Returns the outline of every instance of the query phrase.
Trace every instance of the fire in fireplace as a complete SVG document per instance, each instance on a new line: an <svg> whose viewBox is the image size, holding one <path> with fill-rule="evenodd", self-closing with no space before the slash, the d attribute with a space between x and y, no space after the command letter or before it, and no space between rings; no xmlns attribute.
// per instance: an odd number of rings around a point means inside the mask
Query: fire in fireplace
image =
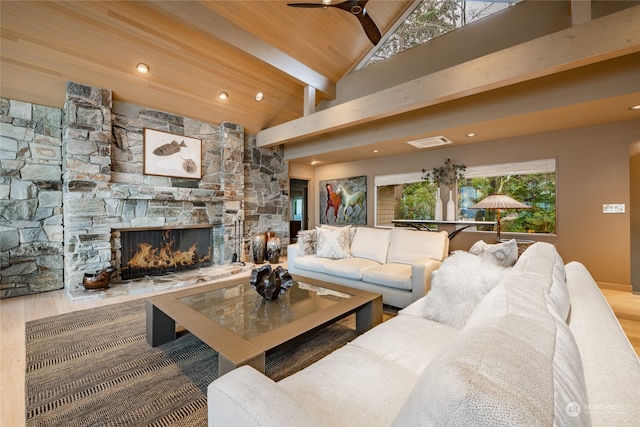
<svg viewBox="0 0 640 427"><path fill-rule="evenodd" d="M120 262L122 279L129 279L151 275L160 275L183 270L212 265L212 225L194 226L167 227L157 228L141 228L121 230L121 258Z"/></svg>

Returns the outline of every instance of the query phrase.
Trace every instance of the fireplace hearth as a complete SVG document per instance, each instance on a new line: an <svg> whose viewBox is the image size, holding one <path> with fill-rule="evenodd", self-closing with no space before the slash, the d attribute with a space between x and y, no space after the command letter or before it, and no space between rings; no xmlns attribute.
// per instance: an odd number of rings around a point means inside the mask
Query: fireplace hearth
<svg viewBox="0 0 640 427"><path fill-rule="evenodd" d="M213 243L212 224L203 225L124 229L120 230L120 277L124 280L147 276L155 276L212 265L212 251Z"/></svg>

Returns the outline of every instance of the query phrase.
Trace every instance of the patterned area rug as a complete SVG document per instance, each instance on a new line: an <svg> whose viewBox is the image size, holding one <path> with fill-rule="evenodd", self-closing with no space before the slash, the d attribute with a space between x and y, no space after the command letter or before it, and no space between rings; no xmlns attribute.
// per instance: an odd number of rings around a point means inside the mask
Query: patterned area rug
<svg viewBox="0 0 640 427"><path fill-rule="evenodd" d="M30 322L26 326L26 426L207 426L206 388L217 376L217 354L189 332L181 333L176 341L154 348L147 346L145 334L145 299L57 316ZM307 366L355 338L355 316L352 315L318 332L290 347L268 356L266 360L266 375L277 381Z"/></svg>

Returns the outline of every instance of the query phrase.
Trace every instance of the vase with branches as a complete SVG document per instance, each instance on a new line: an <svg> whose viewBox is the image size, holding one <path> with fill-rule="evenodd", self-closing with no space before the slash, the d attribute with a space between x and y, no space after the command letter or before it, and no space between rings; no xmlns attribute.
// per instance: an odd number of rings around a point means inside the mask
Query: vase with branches
<svg viewBox="0 0 640 427"><path fill-rule="evenodd" d="M453 187L459 179L463 179L466 168L465 164L456 164L452 163L451 159L447 158L442 166L436 167L429 171L422 169L423 175L422 179L433 181L437 186L444 185L448 187Z"/></svg>
<svg viewBox="0 0 640 427"><path fill-rule="evenodd" d="M449 200L447 204L447 220L455 220L455 203L453 200L452 189L459 179L464 178L464 172L467 167L463 164L456 164L452 162L450 158L447 158L442 166L436 167L429 171L425 169L422 170L423 174L422 179L431 181L436 184L437 188L435 216L435 220L440 221L442 220L442 201L440 195L440 185L446 185L449 189Z"/></svg>

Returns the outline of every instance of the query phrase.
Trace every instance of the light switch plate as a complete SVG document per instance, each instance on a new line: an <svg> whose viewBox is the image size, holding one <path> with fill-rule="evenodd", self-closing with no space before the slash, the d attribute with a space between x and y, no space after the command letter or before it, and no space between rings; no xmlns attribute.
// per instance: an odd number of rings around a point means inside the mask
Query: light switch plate
<svg viewBox="0 0 640 427"><path fill-rule="evenodd" d="M603 204L603 213L625 213L625 204Z"/></svg>

